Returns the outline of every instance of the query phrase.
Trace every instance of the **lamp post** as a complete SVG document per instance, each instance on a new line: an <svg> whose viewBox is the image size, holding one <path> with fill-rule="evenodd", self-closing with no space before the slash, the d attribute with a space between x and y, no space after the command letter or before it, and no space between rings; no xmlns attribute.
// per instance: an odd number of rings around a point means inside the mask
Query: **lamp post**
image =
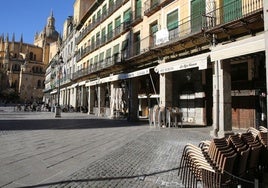
<svg viewBox="0 0 268 188"><path fill-rule="evenodd" d="M55 118L60 118L61 116L61 110L59 102L60 104L60 76L61 66L63 63L63 59L61 55L59 58L59 51L58 53L58 60L56 64L57 64L58 72L58 83L57 96L58 100L57 98L57 105L55 111Z"/></svg>

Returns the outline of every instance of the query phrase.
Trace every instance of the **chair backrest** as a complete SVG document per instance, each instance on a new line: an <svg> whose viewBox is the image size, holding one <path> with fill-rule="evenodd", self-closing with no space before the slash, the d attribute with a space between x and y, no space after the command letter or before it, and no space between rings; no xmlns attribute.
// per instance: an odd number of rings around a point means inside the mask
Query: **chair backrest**
<svg viewBox="0 0 268 188"><path fill-rule="evenodd" d="M267 128L263 126L259 126L259 130L262 132L268 132Z"/></svg>
<svg viewBox="0 0 268 188"><path fill-rule="evenodd" d="M253 127L249 127L247 131L247 132L251 132L255 138L258 134L259 130L257 130L257 129Z"/></svg>
<svg viewBox="0 0 268 188"><path fill-rule="evenodd" d="M254 169L256 169L259 163L259 159L260 153L262 146L263 145L261 145L257 146L251 147L251 150L248 161L248 168L249 170Z"/></svg>
<svg viewBox="0 0 268 188"><path fill-rule="evenodd" d="M237 155L238 154L234 152L234 153L231 154L233 155L226 156L223 158L222 165L222 173L226 172L231 173L233 173L233 169L234 165Z"/></svg>
<svg viewBox="0 0 268 188"><path fill-rule="evenodd" d="M236 167L235 170L235 174L240 177L244 175L245 175L247 168L247 164L250 151L250 148L248 148L245 150L240 152L239 156L238 154L238 159L236 164L235 167Z"/></svg>

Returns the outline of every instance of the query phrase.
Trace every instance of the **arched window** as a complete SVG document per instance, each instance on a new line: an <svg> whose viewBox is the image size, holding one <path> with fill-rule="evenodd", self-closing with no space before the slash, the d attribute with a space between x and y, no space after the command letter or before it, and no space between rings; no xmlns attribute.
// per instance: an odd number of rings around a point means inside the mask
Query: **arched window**
<svg viewBox="0 0 268 188"><path fill-rule="evenodd" d="M41 88L41 80L38 80L37 84L37 88Z"/></svg>
<svg viewBox="0 0 268 188"><path fill-rule="evenodd" d="M33 60L33 52L30 52L30 57L29 55L30 60Z"/></svg>

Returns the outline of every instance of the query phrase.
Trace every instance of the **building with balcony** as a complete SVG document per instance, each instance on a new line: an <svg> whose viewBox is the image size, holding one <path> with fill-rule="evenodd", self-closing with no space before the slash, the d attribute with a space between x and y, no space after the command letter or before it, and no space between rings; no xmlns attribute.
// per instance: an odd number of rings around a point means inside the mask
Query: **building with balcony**
<svg viewBox="0 0 268 188"><path fill-rule="evenodd" d="M44 95L44 99L45 103L52 107L57 103L58 103L57 99L58 91L57 89L60 81L61 88L60 93L60 104L64 104L67 108L72 106L76 108L77 104L76 96L73 94L76 93L76 84L72 81L74 73L76 72L75 53L75 38L76 32L72 16L69 16L64 23L63 28L63 32L62 41L58 40L55 45L55 52L49 62L48 66L46 70L46 75ZM64 64L58 65L60 56L61 58L62 56Z"/></svg>
<svg viewBox="0 0 268 188"><path fill-rule="evenodd" d="M76 29L75 48L75 68L72 73L72 78L67 87L74 89L73 94L61 96L62 102L66 96L71 97L64 104L75 98L75 107L87 107L89 113L114 118L125 116L130 120L136 120L143 117L148 117L149 109L155 105L163 107L178 107L182 113L182 120L184 124L195 125L213 125L212 135L223 135L232 131L232 127L245 128L251 126L258 126L265 121L266 105L265 40L264 33L263 0L182 0L178 1L164 0L109 0L94 1L76 0L74 4L74 21Z"/></svg>

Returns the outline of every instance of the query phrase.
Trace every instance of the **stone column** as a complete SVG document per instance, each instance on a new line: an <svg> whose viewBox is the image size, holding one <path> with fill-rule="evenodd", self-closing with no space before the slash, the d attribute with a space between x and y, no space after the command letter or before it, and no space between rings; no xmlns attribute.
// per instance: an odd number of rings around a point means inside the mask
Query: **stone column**
<svg viewBox="0 0 268 188"><path fill-rule="evenodd" d="M105 87L101 84L99 84L98 87L98 95L97 93L98 99L98 116L101 116L105 114L101 114L104 112L101 112L101 108L104 107L105 107Z"/></svg>
<svg viewBox="0 0 268 188"><path fill-rule="evenodd" d="M89 114L93 113L94 101L95 103L94 99L95 95L94 97L95 92L94 87L90 86L89 85L88 100L88 114Z"/></svg>
<svg viewBox="0 0 268 188"><path fill-rule="evenodd" d="M172 73L167 73L163 74L160 74L160 106L163 106L168 107L172 106L172 77Z"/></svg>
<svg viewBox="0 0 268 188"><path fill-rule="evenodd" d="M232 133L232 117L231 96L231 76L230 71L231 67L229 62L217 61L215 61L214 65L213 86L213 129L211 132L211 136L216 137L223 137L227 136Z"/></svg>
<svg viewBox="0 0 268 188"><path fill-rule="evenodd" d="M169 73L160 74L160 81L159 79L160 85L160 104L159 104L160 106L171 107L172 105L172 94L173 88L172 77L172 73L173 72ZM161 60L160 62L159 60L159 64L165 63L165 60Z"/></svg>
<svg viewBox="0 0 268 188"><path fill-rule="evenodd" d="M116 108L116 90L118 87L119 83L117 82L111 82L110 87L110 105L109 103L110 107L110 118L115 118L116 116L115 111L114 111Z"/></svg>
<svg viewBox="0 0 268 188"><path fill-rule="evenodd" d="M74 103L74 109L77 110L77 104L78 106L77 102L78 103L77 99L77 95L78 89L77 90L78 86L77 86L75 87L74 88L74 93L73 97Z"/></svg>

